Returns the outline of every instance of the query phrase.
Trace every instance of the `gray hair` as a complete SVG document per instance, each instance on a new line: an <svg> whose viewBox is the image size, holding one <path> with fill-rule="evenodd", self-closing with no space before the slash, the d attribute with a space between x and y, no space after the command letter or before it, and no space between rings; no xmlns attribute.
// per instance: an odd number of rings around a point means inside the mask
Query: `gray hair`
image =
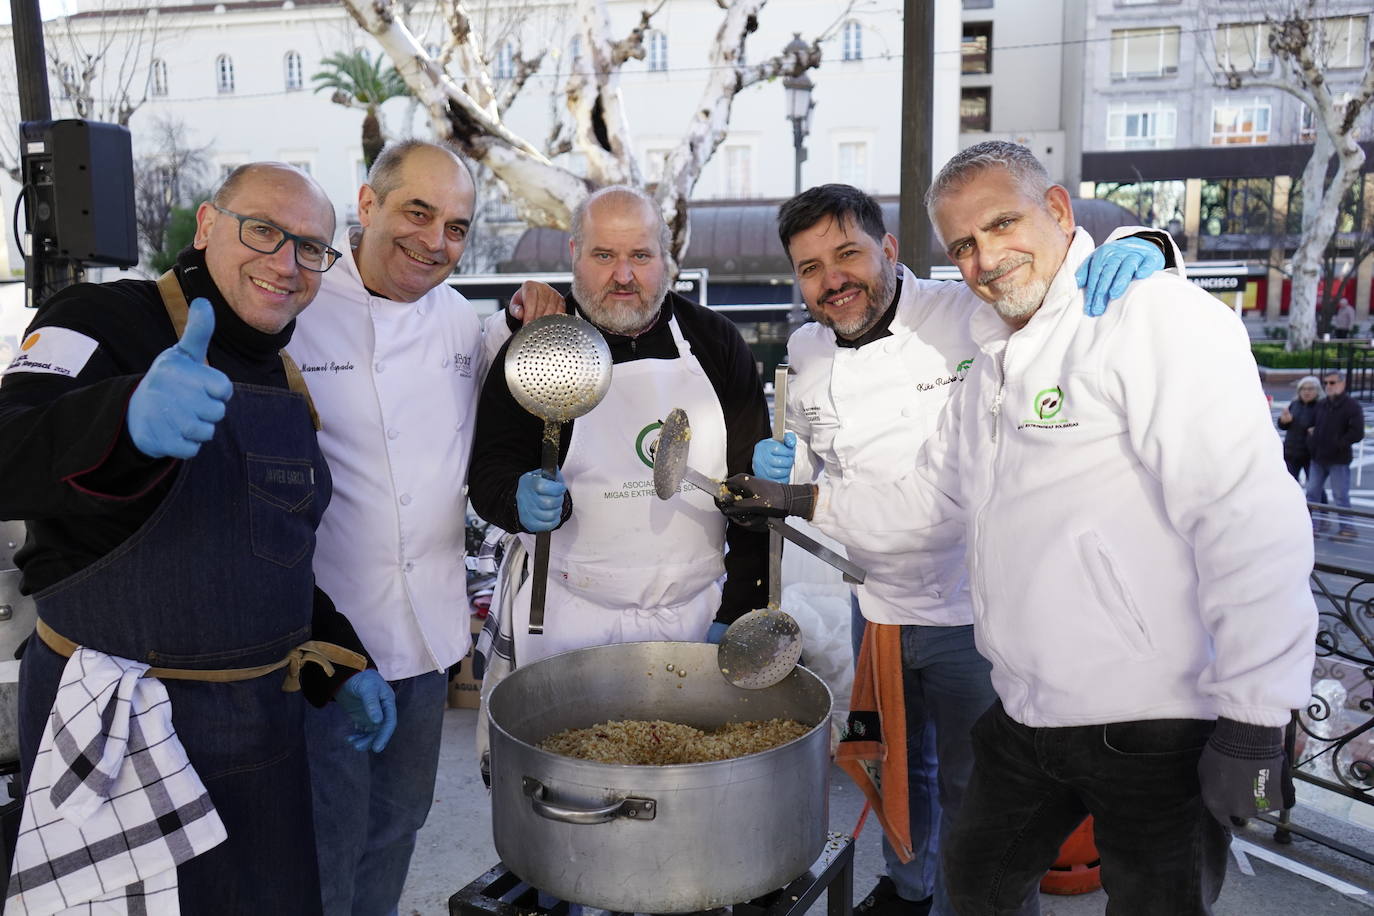
<svg viewBox="0 0 1374 916"><path fill-rule="evenodd" d="M586 197L574 208L571 217L570 231L572 240L574 257L580 255L584 241L584 223L586 214L591 204L604 198L615 198L617 203L624 203L632 199L641 203L654 213L657 224L660 255L666 260L671 259L671 232L662 216L662 211L657 202L649 195L640 189L625 185L611 185L597 190Z"/></svg>
<svg viewBox="0 0 1374 916"><path fill-rule="evenodd" d="M929 187L925 196L925 204L932 221L935 205L947 194L963 186L989 168L1000 167L1009 172L1023 193L1032 200L1042 201L1053 183L1041 162L1024 146L1006 141L984 141L960 152L945 164Z"/></svg>
<svg viewBox="0 0 1374 916"><path fill-rule="evenodd" d="M422 150L434 150L448 155L471 175L471 171L461 157L450 147L444 144L413 138L388 143L374 161L369 170L366 183L371 187L378 200L382 201L401 184L401 170L406 160L412 153Z"/></svg>
<svg viewBox="0 0 1374 916"><path fill-rule="evenodd" d="M1323 372L1323 379L1334 375L1339 381L1343 382L1347 381L1345 371L1338 369L1333 369Z"/></svg>
<svg viewBox="0 0 1374 916"><path fill-rule="evenodd" d="M1298 380L1294 388L1299 391L1306 386L1316 387L1320 392L1322 387L1321 380L1311 374Z"/></svg>

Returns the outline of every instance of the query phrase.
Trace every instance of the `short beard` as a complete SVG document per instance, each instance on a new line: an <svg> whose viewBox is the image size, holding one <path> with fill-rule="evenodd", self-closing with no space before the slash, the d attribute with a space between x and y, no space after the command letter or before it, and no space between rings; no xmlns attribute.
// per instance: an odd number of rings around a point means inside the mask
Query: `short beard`
<svg viewBox="0 0 1374 916"><path fill-rule="evenodd" d="M592 292L575 274L572 283L572 294L592 323L604 331L623 336L634 336L648 329L657 319L668 290L669 280L666 270L663 278L651 298L646 301L643 289L637 286L623 288L612 282L598 292ZM612 305L607 302L610 293L630 288L638 293L641 305Z"/></svg>
<svg viewBox="0 0 1374 916"><path fill-rule="evenodd" d="M991 303L996 312L1009 324L1019 327L1025 324L1042 303L1050 285L1049 280L1032 278L1002 293ZM984 271L978 278L980 284L997 292L991 284L998 278L1024 264L1033 264L1033 260L1028 254L1017 258L1010 258L991 271Z"/></svg>
<svg viewBox="0 0 1374 916"><path fill-rule="evenodd" d="M823 304L810 311L817 322L832 329L839 338L852 340L862 336L875 326L891 305L896 287L896 264L886 263L874 286L851 282L836 290L826 290L820 295L819 303L840 292L851 289L864 291L868 300L868 306L863 313L842 324L823 312Z"/></svg>

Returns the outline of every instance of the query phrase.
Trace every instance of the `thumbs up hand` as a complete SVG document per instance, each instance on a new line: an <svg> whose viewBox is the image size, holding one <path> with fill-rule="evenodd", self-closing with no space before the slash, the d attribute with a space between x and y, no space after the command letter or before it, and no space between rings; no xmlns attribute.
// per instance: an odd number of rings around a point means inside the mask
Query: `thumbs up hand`
<svg viewBox="0 0 1374 916"><path fill-rule="evenodd" d="M158 355L135 390L128 405L126 421L131 439L140 452L152 458L167 457L189 459L197 453L201 445L213 437L215 424L223 418L233 387L227 376L205 364L208 345L214 330L214 313L209 300L198 298L192 301L184 334L179 342Z"/></svg>

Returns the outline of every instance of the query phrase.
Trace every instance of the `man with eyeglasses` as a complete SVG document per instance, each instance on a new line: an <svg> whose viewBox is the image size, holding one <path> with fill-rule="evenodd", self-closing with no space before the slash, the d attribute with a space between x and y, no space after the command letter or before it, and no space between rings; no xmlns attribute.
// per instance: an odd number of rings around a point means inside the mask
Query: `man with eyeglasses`
<svg viewBox="0 0 1374 916"><path fill-rule="evenodd" d="M339 742L352 725L334 709L313 710L307 718L324 912L331 914L393 913L402 891L416 837L432 805L450 667L468 652L470 637L464 556L467 463L473 440L475 404L481 372L481 328L473 307L446 282L464 251L475 205L475 186L465 164L445 146L408 139L384 148L358 193L359 227L338 243L342 256L287 348L300 364L322 418L320 442L334 475L335 497L321 523L314 567L319 581L354 625L381 673L395 688L399 726L387 750L378 756L354 755Z"/></svg>
<svg viewBox="0 0 1374 916"><path fill-rule="evenodd" d="M1350 480L1353 445L1364 439L1364 419L1362 405L1346 393L1346 380L1343 372L1334 370L1325 374L1323 381L1325 396L1316 403L1314 424L1309 433L1308 443L1311 460L1308 468L1307 499L1309 503L1327 503L1326 490L1329 481L1333 501L1337 507L1350 508ZM1348 516L1341 516L1335 537L1342 540L1353 540L1357 533ZM1314 530L1321 534L1328 528L1325 512L1314 521Z"/></svg>
<svg viewBox="0 0 1374 916"><path fill-rule="evenodd" d="M395 723L391 689L367 664L352 628L316 586L311 567L314 531L332 491L329 472L317 445L308 394L282 349L337 253L329 247L335 217L325 194L310 177L283 163L257 163L237 168L198 213L195 239L161 279L70 286L43 303L0 384L0 516L27 520L27 543L16 556L25 593L35 595L40 624L24 653L20 685L21 775L38 796L53 764L35 770L35 758L53 761L53 736L45 733L60 683L92 691L89 669L76 667L94 649L102 662L156 678L168 697L164 712L204 789L228 838L189 860L165 834L210 816L195 806L160 809L160 781L143 784L153 819L132 824L121 819L121 837L141 858L166 846L161 875L133 872L144 883L85 889L139 900L176 892L186 913L320 913L302 704L293 690L319 705L334 697L351 718L354 748L381 751ZM32 826L27 813L9 896L39 892L74 860L25 857ZM102 871L121 863L116 843L90 844L87 853ZM79 755L70 766L79 778L87 776Z"/></svg>

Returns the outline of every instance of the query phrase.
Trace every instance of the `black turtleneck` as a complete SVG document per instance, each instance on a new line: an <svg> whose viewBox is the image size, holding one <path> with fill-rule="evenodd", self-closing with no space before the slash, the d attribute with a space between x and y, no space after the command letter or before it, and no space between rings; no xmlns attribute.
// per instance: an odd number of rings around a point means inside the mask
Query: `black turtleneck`
<svg viewBox="0 0 1374 916"><path fill-rule="evenodd" d="M177 339L154 282L123 279L109 284L79 284L60 291L39 307L29 328L63 327L92 338L99 345L76 376L27 372L4 375L0 388L0 518L28 520L29 536L15 560L23 572L23 591L33 593L78 571L119 545L143 523L170 487L172 459L149 459L134 448L125 428L126 402L152 360ZM186 249L175 267L188 301L203 295L215 308L216 328L208 350L208 362L239 383L286 388L286 377L278 353L295 325L274 336L251 329L229 308L210 279L202 251Z"/></svg>

